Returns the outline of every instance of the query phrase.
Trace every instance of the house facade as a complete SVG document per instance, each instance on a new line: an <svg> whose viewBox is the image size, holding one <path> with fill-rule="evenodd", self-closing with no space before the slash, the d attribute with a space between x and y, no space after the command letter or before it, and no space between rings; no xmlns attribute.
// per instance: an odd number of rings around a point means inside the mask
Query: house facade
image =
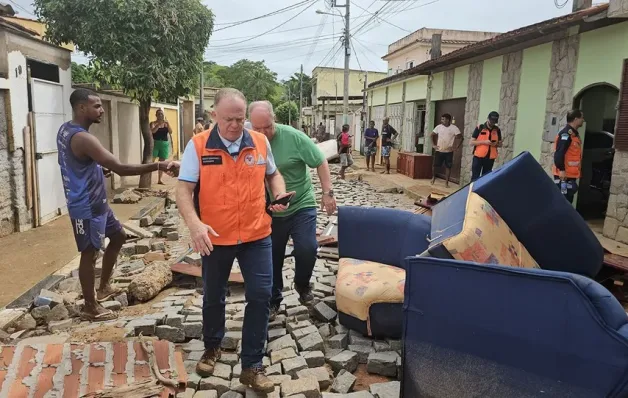
<svg viewBox="0 0 628 398"><path fill-rule="evenodd" d="M498 34L493 32L469 31L422 28L389 45L387 54L382 57L388 64L388 75L391 76L428 61L431 57L430 51L432 46L432 37L435 35L440 35L440 50L443 55L454 51L471 44L492 38Z"/></svg>
<svg viewBox="0 0 628 398"><path fill-rule="evenodd" d="M584 142L583 149L582 172L576 207L586 219L603 223L603 235L628 244L628 85L628 0L612 0L608 3L579 10L568 15L518 29L452 52L369 86L370 114L392 115L398 108L412 111L412 106L424 107L424 120L412 124L407 132L403 117L398 123L404 132L400 144L401 150L409 150L412 139L421 144L415 150L432 154L431 141L423 137L438 123L442 113L452 113L455 123L464 133L465 142L456 157L452 173L462 185L470 182L472 150L468 144L475 126L485 121L489 111L499 111L503 145L496 163L498 167L523 151L532 153L550 175L553 158L553 142L558 131L566 124L565 117L570 108L583 109L587 123L581 130Z"/></svg>

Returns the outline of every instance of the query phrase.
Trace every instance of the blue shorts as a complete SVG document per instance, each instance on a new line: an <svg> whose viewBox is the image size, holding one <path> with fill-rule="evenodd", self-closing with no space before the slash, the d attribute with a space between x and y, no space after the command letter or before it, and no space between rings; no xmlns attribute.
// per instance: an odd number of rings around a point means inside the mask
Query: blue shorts
<svg viewBox="0 0 628 398"><path fill-rule="evenodd" d="M74 235L79 253L92 248L98 250L103 249L105 237L111 237L124 229L121 224L114 215L114 214L109 206L103 214L90 219L71 219Z"/></svg>
<svg viewBox="0 0 628 398"><path fill-rule="evenodd" d="M390 157L392 147L390 146L382 146L382 152L381 152L383 157Z"/></svg>

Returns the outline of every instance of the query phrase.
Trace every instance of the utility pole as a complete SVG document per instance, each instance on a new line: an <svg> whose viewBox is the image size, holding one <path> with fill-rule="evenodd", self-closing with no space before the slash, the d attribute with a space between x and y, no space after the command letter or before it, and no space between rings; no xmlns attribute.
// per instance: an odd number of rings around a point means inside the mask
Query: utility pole
<svg viewBox="0 0 628 398"><path fill-rule="evenodd" d="M350 0L344 0L346 1L345 5L337 5L336 0L332 0L332 5L335 7L345 7L345 24L344 47L345 51L344 68L344 83L343 106L343 124L348 124L349 102L349 88L350 66L351 47L350 44Z"/></svg>
<svg viewBox="0 0 628 398"><path fill-rule="evenodd" d="M200 107L200 116L197 115L195 118L201 117L205 120L204 103L204 63L203 61L200 76L200 97L199 101Z"/></svg>
<svg viewBox="0 0 628 398"><path fill-rule="evenodd" d="M301 64L300 73L300 79L299 77L300 83L300 91L299 112L299 122L298 127L300 128L301 127L303 123L302 118L303 98L303 64Z"/></svg>
<svg viewBox="0 0 628 398"><path fill-rule="evenodd" d="M291 127L291 98L290 91L290 87L288 84L287 88L288 94L288 102L289 124Z"/></svg>

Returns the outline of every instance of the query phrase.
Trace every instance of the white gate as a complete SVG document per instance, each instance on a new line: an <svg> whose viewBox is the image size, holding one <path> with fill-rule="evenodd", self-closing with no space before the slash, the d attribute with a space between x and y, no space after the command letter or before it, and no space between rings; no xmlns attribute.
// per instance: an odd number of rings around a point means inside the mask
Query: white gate
<svg viewBox="0 0 628 398"><path fill-rule="evenodd" d="M36 79L31 79L31 92L35 140L37 187L39 202L39 223L43 224L48 222L67 211L67 208L60 169L58 163L58 154L56 138L59 127L65 122L63 85L57 83Z"/></svg>
<svg viewBox="0 0 628 398"><path fill-rule="evenodd" d="M405 105L405 112L404 117L403 130L401 133L402 138L401 143L402 148L404 151L413 152L417 149L415 149L416 125L415 120L416 113L416 102L407 102Z"/></svg>

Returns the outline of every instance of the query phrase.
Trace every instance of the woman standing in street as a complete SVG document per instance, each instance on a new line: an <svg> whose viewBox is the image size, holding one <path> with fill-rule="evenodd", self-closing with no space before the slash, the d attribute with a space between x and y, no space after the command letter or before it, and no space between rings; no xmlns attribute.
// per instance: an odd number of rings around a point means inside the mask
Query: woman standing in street
<svg viewBox="0 0 628 398"><path fill-rule="evenodd" d="M162 109L157 109L156 114L157 120L150 123L151 132L154 140L153 157L155 161L164 161L168 159L170 150L170 141L172 133L172 129L165 117ZM158 184L164 185L162 179L163 171L158 171Z"/></svg>

